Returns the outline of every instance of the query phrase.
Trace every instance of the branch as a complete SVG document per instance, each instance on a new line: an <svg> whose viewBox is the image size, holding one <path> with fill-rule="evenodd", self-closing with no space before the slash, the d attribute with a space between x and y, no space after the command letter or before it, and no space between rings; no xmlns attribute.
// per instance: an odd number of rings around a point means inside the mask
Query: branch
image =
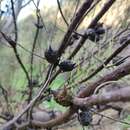
<svg viewBox="0 0 130 130"><path fill-rule="evenodd" d="M103 63L103 64L98 67L95 71L85 78L78 82L78 84L85 82L89 79L93 77L94 76L104 68L111 60L115 57L125 48L130 44L130 37L128 37L128 39L122 44L123 43L119 43L121 46L114 51Z"/></svg>
<svg viewBox="0 0 130 130"><path fill-rule="evenodd" d="M117 69L110 73L105 75L104 77L100 79L88 86L80 93L79 92L78 97L85 97L90 95L94 92L95 88L99 86L100 84L104 82L109 81L117 80L129 74L130 74L130 63L126 63L128 64L121 66ZM50 127L57 125L62 124L65 119L69 119L70 116L75 113L77 109L75 108L77 107L71 107L68 111L61 116L56 119L53 120L46 123L42 123L38 122L40 123L33 122L31 122L35 124L33 125L39 125L37 126L43 127L52 126ZM121 100L126 100L127 98L124 99L122 94ZM129 95L129 91L128 94L129 98L130 97ZM114 97L113 100L116 100ZM130 89L129 90L130 92Z"/></svg>
<svg viewBox="0 0 130 130"><path fill-rule="evenodd" d="M83 16L85 13L90 7L93 2L93 0L86 0L82 5L81 7L77 13L75 17L68 28L68 29L64 37L58 50L59 58L62 54L62 52L63 54L65 49L66 49L68 41L69 41L69 37L70 38L72 33L75 29L80 20Z"/></svg>
<svg viewBox="0 0 130 130"><path fill-rule="evenodd" d="M101 10L95 17L89 25L88 28L92 28L97 24L97 20L98 22L109 9L113 4L116 0L111 0L107 1L104 5L104 6Z"/></svg>
<svg viewBox="0 0 130 130"><path fill-rule="evenodd" d="M38 7L40 3L40 0L39 1L37 1L37 5L36 4L34 0L31 0L32 1L35 7L39 11L39 16L41 21L40 21L41 22L41 25L40 26L43 26L47 34L48 34L48 31L43 20L43 18L42 18L39 8ZM38 5L38 6L37 5Z"/></svg>
<svg viewBox="0 0 130 130"><path fill-rule="evenodd" d="M17 42L18 35L17 30L17 26L15 13L14 5L13 0L11 0L12 15L14 24L15 32L15 42Z"/></svg>
<svg viewBox="0 0 130 130"><path fill-rule="evenodd" d="M99 49L97 49L93 51L92 54L88 55L87 57L80 61L80 62L77 66L76 64L76 69L78 66L82 66L84 62L84 61L88 61L88 64L86 69L86 71L89 66L89 61L91 57L92 59L92 56L95 56L99 51ZM113 40L114 40L120 36L122 34L128 30L128 26L126 27L116 34L114 35ZM106 49L108 47L109 43L110 41L111 43L111 39L107 40L109 41L105 41L107 42L103 44L100 48L101 49ZM71 86L72 87L77 86L81 80L79 81L78 81ZM70 77L74 77L73 80L75 80L75 79L79 77L77 75L75 78L74 76L75 74L75 73ZM116 42L115 44L117 44ZM67 79L66 81L68 81ZM63 86L62 84L61 86ZM85 65L86 65L86 64L85 63ZM88 77L88 76L87 75L87 77ZM69 78L68 77L68 79L69 79ZM68 86L68 83L67 84Z"/></svg>
<svg viewBox="0 0 130 130"><path fill-rule="evenodd" d="M27 1L24 5L22 5L21 9L25 7L29 4L31 4L29 3L33 0L31 0Z"/></svg>
<svg viewBox="0 0 130 130"><path fill-rule="evenodd" d="M14 52L18 62L20 65L25 74L28 81L28 85L30 82L30 78L28 72L25 67L22 61L16 48L13 48Z"/></svg>
<svg viewBox="0 0 130 130"><path fill-rule="evenodd" d="M96 0L98 1L95 1L88 11L87 11L80 21L77 27L78 29L78 26L82 23L84 19L91 11L101 0Z"/></svg>
<svg viewBox="0 0 130 130"><path fill-rule="evenodd" d="M80 0L76 0L76 4L75 8L72 19L75 17L76 13L80 3Z"/></svg>
<svg viewBox="0 0 130 130"><path fill-rule="evenodd" d="M5 100L6 106L9 113L11 111L9 102L8 97L8 91L1 85L3 84L0 84L0 88L2 91L3 96Z"/></svg>
<svg viewBox="0 0 130 130"><path fill-rule="evenodd" d="M78 64L82 65L84 62L84 61L88 61L93 55L95 56L99 51L99 49L97 49L93 52L92 53L92 54L88 56L82 61ZM121 35L128 30L128 26L116 34L113 38L113 40L114 40L120 36ZM101 49L105 49L108 45L110 41L111 43L111 39L107 41L106 40L106 44L105 42L101 47ZM116 43L115 42L115 44L116 44Z"/></svg>
<svg viewBox="0 0 130 130"><path fill-rule="evenodd" d="M87 107L91 106L90 107L94 105L103 105L111 102L124 101L130 101L130 87L122 87L124 88L120 88L119 90L107 92L108 93L104 92L106 93L95 94L89 97L83 98L74 97L73 101L72 101L74 105L80 106L81 107L85 107L83 106Z"/></svg>
<svg viewBox="0 0 130 130"><path fill-rule="evenodd" d="M88 9L90 8L92 3L93 3L93 0L86 0L82 5L77 13L75 17L68 28L68 30L65 35L58 50L59 54L60 57L66 48L67 42L68 42L70 37L71 37L72 32L76 32L74 31L76 27L80 20ZM61 70L59 69L51 78L50 83L60 74Z"/></svg>
<svg viewBox="0 0 130 130"><path fill-rule="evenodd" d="M31 84L29 86L29 94L28 101L29 103L32 98L32 94L33 90L32 82L33 78L32 80L33 76L32 78L33 72L33 67L34 55L33 54L35 50L37 39L38 39L39 31L39 29L41 28L37 27L34 39L32 47L32 51L31 58L30 69L31 73L30 71L31 75L30 73L31 80ZM38 5L35 6L37 6L36 10L37 22L38 27L40 23L40 18L39 14L40 10L38 9Z"/></svg>
<svg viewBox="0 0 130 130"><path fill-rule="evenodd" d="M93 83L86 87L87 88L83 90L85 91L81 91L78 95L80 97L86 97L92 94L93 94L93 93L98 86L103 83L109 81L115 81L120 79L121 78L130 74L130 62L128 62L128 63L121 66L116 69L108 74L104 75L104 76Z"/></svg>
<svg viewBox="0 0 130 130"><path fill-rule="evenodd" d="M68 111L67 111L62 115L55 118L51 120L46 122L42 122L34 120L31 121L31 125L34 127L48 128L52 128L52 127L60 125L69 121L70 119L70 115L74 114L75 110L74 112L74 108L70 108L72 109L68 109ZM29 122L28 122L24 124L23 123L22 128L26 128L29 124Z"/></svg>
<svg viewBox="0 0 130 130"><path fill-rule="evenodd" d="M109 9L116 0L110 0L106 2L104 6L100 11L95 17L89 25L88 28L93 28L97 23ZM84 44L87 38L87 35L86 37L82 37L79 41L77 46L76 47L73 51L71 55L70 54L69 59L72 59L77 53ZM85 36L85 32L83 35Z"/></svg>
<svg viewBox="0 0 130 130"><path fill-rule="evenodd" d="M70 35L73 31L74 30L73 27L76 23L79 23L76 21L78 17L81 17L80 14L82 11L83 6L85 8L84 6L87 6L89 10L89 7L86 5L84 4L88 4L86 3L91 1L87 1L83 3L82 7L81 7L76 15L77 15L70 25L66 34L65 34L64 38L61 43L61 46L59 47L59 51L60 51L62 52L58 52L62 54L63 52L61 48L62 48L62 46L66 46L64 44L70 40L68 40L70 37ZM104 6L101 10L92 21L89 26L89 27L93 25L94 23L97 24L97 23L108 10L112 5L115 1L116 0L110 0L106 2ZM68 58L68 59L72 59L77 53L83 45L85 43L86 39L85 37L82 37L79 42L77 46L72 53ZM51 79L50 84L57 76L58 75L60 74L61 70L58 70L53 76Z"/></svg>
<svg viewBox="0 0 130 130"><path fill-rule="evenodd" d="M63 19L67 26L68 28L69 25L63 13L61 7L60 2L61 1L57 0L58 7L61 15Z"/></svg>

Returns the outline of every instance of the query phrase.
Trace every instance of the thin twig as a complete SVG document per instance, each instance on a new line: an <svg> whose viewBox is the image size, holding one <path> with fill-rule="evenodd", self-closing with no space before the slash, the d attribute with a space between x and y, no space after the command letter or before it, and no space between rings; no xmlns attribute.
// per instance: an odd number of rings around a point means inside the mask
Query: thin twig
<svg viewBox="0 0 130 130"><path fill-rule="evenodd" d="M61 4L60 6L60 2L61 1L57 0L58 7L61 15L63 19L67 26L68 28L69 25L65 17L64 16L64 15L62 11Z"/></svg>
<svg viewBox="0 0 130 130"><path fill-rule="evenodd" d="M30 78L28 72L25 67L22 61L16 48L13 48L14 52L18 62L23 70L25 74L28 81L28 85L30 82Z"/></svg>
<svg viewBox="0 0 130 130"><path fill-rule="evenodd" d="M61 15L63 19L67 26L68 28L69 26L69 24L66 19L63 13L59 0L57 0L58 7ZM74 33L80 36L85 37L83 35L79 33L74 30L73 31ZM78 4L77 5L78 7ZM76 16L75 15L75 17L76 17Z"/></svg>
<svg viewBox="0 0 130 130"><path fill-rule="evenodd" d="M34 56L33 54L35 50L35 47L36 47L36 42L39 34L39 28L36 29L36 34L35 34L34 41L33 41L32 51L31 52L33 53L31 54L31 65L30 65L30 70L32 71L30 73L31 73L31 76L30 76L32 81L32 73L33 73L33 60L34 60ZM37 23L39 25L39 17L37 13ZM37 12L38 13L38 12Z"/></svg>
<svg viewBox="0 0 130 130"><path fill-rule="evenodd" d="M107 118L116 122L118 122L122 124L130 125L130 123L128 123L128 122L116 119L113 118L105 115L97 112L91 109L90 111L91 111L96 114L101 116Z"/></svg>
<svg viewBox="0 0 130 130"><path fill-rule="evenodd" d="M9 113L11 111L9 102L8 97L8 93L6 89L0 84L0 88L2 91L3 96L5 100L7 109Z"/></svg>
<svg viewBox="0 0 130 130"><path fill-rule="evenodd" d="M31 4L29 3L33 0L31 0L27 1L24 5L22 5L21 9L25 7L29 4Z"/></svg>
<svg viewBox="0 0 130 130"><path fill-rule="evenodd" d="M14 4L13 0L11 0L12 11L12 15L14 24L15 32L15 41L16 43L18 38L17 25L15 13Z"/></svg>
<svg viewBox="0 0 130 130"><path fill-rule="evenodd" d="M42 24L45 30L47 35L49 35L48 31L45 24L41 15L40 10L37 6L35 2L33 1L35 0L31 0L36 8L38 10L39 10L39 16ZM39 3L39 2L38 1L38 3Z"/></svg>
<svg viewBox="0 0 130 130"><path fill-rule="evenodd" d="M30 79L31 77L30 81L31 79L31 84L29 84L29 91L30 89L29 94L28 101L29 103L32 98L32 94L33 90L32 82L33 78L32 80L33 76L32 78L33 72L33 65L34 55L33 54L35 50L36 44L38 38L39 32L39 27L37 27L36 32L33 43L32 48L31 60L30 67ZM38 8L38 4L36 10L37 21L37 25L41 24L40 23L39 11L40 11Z"/></svg>
<svg viewBox="0 0 130 130"><path fill-rule="evenodd" d="M45 60L45 58L33 52L33 53L29 50L22 46L21 44L17 43L18 46L27 52L43 60Z"/></svg>

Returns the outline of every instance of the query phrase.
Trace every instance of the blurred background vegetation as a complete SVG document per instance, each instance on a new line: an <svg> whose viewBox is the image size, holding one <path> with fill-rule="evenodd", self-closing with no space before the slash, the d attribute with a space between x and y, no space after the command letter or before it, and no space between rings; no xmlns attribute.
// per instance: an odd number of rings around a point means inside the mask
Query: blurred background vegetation
<svg viewBox="0 0 130 130"><path fill-rule="evenodd" d="M13 51L8 44L1 41L0 44L0 83L9 93L9 99L12 103L11 105L13 110L21 100L26 99L26 95L23 99L23 94L20 92L27 90L26 85L27 83L26 78L15 57ZM51 4L51 0L47 0L49 1L40 5L40 11L46 28L41 29L38 38L36 46L35 53L44 58L44 52L48 45L52 45L55 48L57 48L61 41L67 29L67 27L62 18L60 14L55 0L54 4ZM97 48L97 49L101 47L105 40L112 39L113 36L122 29L126 27L130 22L130 0L117 0L115 3L101 20L106 27L110 28L107 35L101 40L99 44L92 43L88 40L85 42L90 42L90 44L85 44L78 54L73 60L77 63L79 63L81 59L88 55ZM32 51L31 50L36 31L36 10L30 2L26 7L22 9L18 17L17 23L18 29L18 43L28 50ZM92 57L88 68L88 64L82 66L75 70L75 76L69 81L72 85L76 80L82 79L85 76L90 74L104 59L110 55L113 50L113 46L116 41L111 41L108 46L107 50L100 50L95 57ZM48 64L45 60L38 57L34 55L34 63L33 78L39 81L44 80L47 72L46 71ZM67 20L70 24L76 7L77 0L61 0L62 9ZM92 12L84 19L83 23L79 27L78 31L82 33L95 15L96 15L103 5L107 0L102 0L96 8L94 8ZM18 49L25 66L29 72L30 66L30 56L31 54L19 46L18 45ZM72 73L67 74L63 74L59 75L56 79L51 85L53 89L59 88L63 84L65 80L68 75L72 75ZM45 102L46 107L60 109L62 107L58 105L53 101L49 102ZM8 16L4 17L1 17L0 24L0 28L3 28L4 23ZM67 57L70 52L74 49L74 45L67 50L67 53L63 57L63 58ZM101 74L93 78L94 79L101 76L109 70L105 69ZM123 78L124 82L129 83L128 79L130 79L130 77L125 77L127 78ZM83 0L79 0L79 8L81 4L82 4ZM2 101L1 99L0 103L2 106ZM2 2L5 0L1 0L1 4ZM0 98L2 99L2 94ZM128 116L128 121L130 118ZM125 126L125 128L127 127L129 126ZM117 130L117 128L114 129ZM112 69L114 68L109 68Z"/></svg>

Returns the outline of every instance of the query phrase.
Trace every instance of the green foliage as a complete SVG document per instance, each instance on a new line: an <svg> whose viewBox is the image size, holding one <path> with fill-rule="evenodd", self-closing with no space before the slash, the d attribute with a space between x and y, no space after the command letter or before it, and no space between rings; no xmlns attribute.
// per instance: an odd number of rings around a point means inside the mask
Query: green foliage
<svg viewBox="0 0 130 130"><path fill-rule="evenodd" d="M51 88L55 90L56 89L58 89L64 82L64 80L62 76L57 76L57 77L50 86Z"/></svg>
<svg viewBox="0 0 130 130"><path fill-rule="evenodd" d="M126 115L128 116L123 120L126 122L130 122L130 115ZM130 128L130 125L126 124L123 124L123 128L128 129L126 128Z"/></svg>
<svg viewBox="0 0 130 130"><path fill-rule="evenodd" d="M43 106L48 108L56 110L60 110L64 111L65 109L65 108L55 102L55 100L53 98L49 101L45 101L43 104ZM50 86L51 89L55 90L59 88L64 82L64 80L62 76L58 76Z"/></svg>
<svg viewBox="0 0 130 130"><path fill-rule="evenodd" d="M49 101L45 101L43 104L44 107L51 109L58 110L65 111L66 108L56 103L54 99L50 99L52 100L48 102Z"/></svg>
<svg viewBox="0 0 130 130"><path fill-rule="evenodd" d="M25 80L26 78L25 79L25 74L24 74L22 69L19 69L15 71L14 76L11 82L13 88L15 88L15 90L22 90L26 88L27 81Z"/></svg>

